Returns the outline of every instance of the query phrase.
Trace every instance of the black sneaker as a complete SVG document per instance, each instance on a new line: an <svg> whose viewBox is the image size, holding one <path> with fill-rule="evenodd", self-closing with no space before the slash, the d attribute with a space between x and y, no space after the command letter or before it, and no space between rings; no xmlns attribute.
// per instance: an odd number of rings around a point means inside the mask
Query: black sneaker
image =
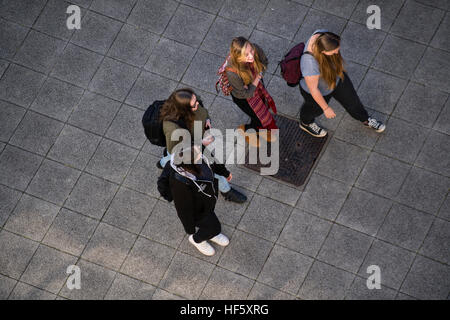
<svg viewBox="0 0 450 320"><path fill-rule="evenodd" d="M156 167L159 169L163 169L163 168L160 163L160 160L158 160L156 164Z"/></svg>
<svg viewBox="0 0 450 320"><path fill-rule="evenodd" d="M320 127L314 122L308 125L303 123L302 124L301 120L299 125L301 129L305 131L311 135L315 137L323 137L327 135L327 131Z"/></svg>
<svg viewBox="0 0 450 320"><path fill-rule="evenodd" d="M377 132L382 132L385 130L386 126L381 122L373 118L369 117L367 123L364 123L364 125L375 130Z"/></svg>
<svg viewBox="0 0 450 320"><path fill-rule="evenodd" d="M225 200L234 202L239 203L244 203L247 199L247 197L243 194L236 190L232 188L231 189L231 190L225 193L220 193L224 196Z"/></svg>

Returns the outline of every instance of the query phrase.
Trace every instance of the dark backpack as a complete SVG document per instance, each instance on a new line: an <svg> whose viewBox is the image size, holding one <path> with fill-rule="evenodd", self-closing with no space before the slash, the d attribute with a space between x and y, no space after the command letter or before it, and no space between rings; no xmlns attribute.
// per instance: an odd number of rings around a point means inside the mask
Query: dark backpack
<svg viewBox="0 0 450 320"><path fill-rule="evenodd" d="M144 128L144 132L147 138L152 144L163 147L166 147L166 138L164 134L162 121L160 121L160 111L165 101L166 100L156 100L148 107L144 114L142 118L142 123ZM172 121L185 130L187 128L183 120ZM203 104L201 100L198 100L200 105L203 107Z"/></svg>
<svg viewBox="0 0 450 320"><path fill-rule="evenodd" d="M153 144L158 146L165 147L166 145L166 141L165 136L163 130L162 122L159 120L160 110L163 105L165 101L163 100L156 100L148 107L144 114L142 118L142 122L144 129L145 134L148 140Z"/></svg>
<svg viewBox="0 0 450 320"><path fill-rule="evenodd" d="M301 57L304 53L305 44L302 42L295 46L284 56L283 60L281 60L279 64L282 77L286 80L288 86L294 87L298 85L302 76L300 65L300 61ZM305 52L305 54L310 54L309 52Z"/></svg>

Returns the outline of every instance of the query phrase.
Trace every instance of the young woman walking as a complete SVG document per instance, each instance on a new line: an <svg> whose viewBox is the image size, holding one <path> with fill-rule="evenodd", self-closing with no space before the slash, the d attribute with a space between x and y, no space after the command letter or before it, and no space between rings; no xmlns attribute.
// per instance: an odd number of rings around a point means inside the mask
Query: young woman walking
<svg viewBox="0 0 450 320"><path fill-rule="evenodd" d="M206 129L211 129L211 121L207 109L201 106L194 91L188 88L175 90L164 103L160 112L160 120L162 121L164 134L166 139L167 152L157 164L158 168L162 169L170 159L174 148L177 144L181 142L181 138L178 140L172 140L172 133L178 129L184 129L189 131L192 138L195 137L194 132L194 121L201 121L202 127L201 137ZM246 196L230 186L229 182L232 178L231 173L227 170L223 164L217 164L221 169L222 174L216 174L219 184L219 190L226 200L239 203L243 203L247 200ZM211 142L203 142L205 146Z"/></svg>
<svg viewBox="0 0 450 320"><path fill-rule="evenodd" d="M268 61L262 49L258 46L249 42L245 37L237 37L232 40L229 55L222 68L226 73L231 90L232 101L246 114L250 117L251 123L239 126L243 133L250 129L254 129L258 136L270 142L274 139L271 134L271 129L278 129L269 108L276 114L277 112L275 104L272 98L267 91L262 81L263 75L267 67ZM247 141L254 146L259 146L258 139L249 138L251 134L246 133ZM261 129L267 129L267 134L258 131Z"/></svg>
<svg viewBox="0 0 450 320"><path fill-rule="evenodd" d="M221 225L214 211L217 199L218 181L215 177L215 172L222 174L224 173L216 170L219 168L214 164L210 165L206 157L202 155L200 146L193 146L182 149L179 153L175 153L171 155L170 163L166 165L158 181L158 189L161 194L166 200L174 202L178 217L181 221L186 232L189 236L189 242L195 246L202 254L209 256L214 255L215 249L207 242L209 240L221 246L227 246L229 243L229 239L221 233Z"/></svg>
<svg viewBox="0 0 450 320"><path fill-rule="evenodd" d="M327 104L333 96L345 109L353 118L362 122L362 124L379 132L385 131L385 125L369 115L360 100L349 77L344 68L344 62L340 52L340 36L326 30L316 30L308 41L305 46L304 54L302 55L300 64L303 77L300 82L300 91L305 101L300 112L300 128L312 135L316 137L323 137L327 134L326 130L318 126L315 122L315 118L324 113L327 118L333 118L336 116L334 110Z"/></svg>

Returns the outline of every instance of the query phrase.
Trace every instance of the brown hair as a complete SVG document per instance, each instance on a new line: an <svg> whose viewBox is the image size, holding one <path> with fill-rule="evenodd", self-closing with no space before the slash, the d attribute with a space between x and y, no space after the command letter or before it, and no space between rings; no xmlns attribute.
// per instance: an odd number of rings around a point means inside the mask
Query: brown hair
<svg viewBox="0 0 450 320"><path fill-rule="evenodd" d="M200 174L201 170L200 168L202 160L201 157L199 163L194 162L198 155L202 153L200 145L194 145L194 144L189 147L185 147L175 154L174 162L177 167L181 167L184 170L196 176Z"/></svg>
<svg viewBox="0 0 450 320"><path fill-rule="evenodd" d="M245 49L249 44L254 51L254 58L253 67L257 74L265 70L266 68L261 62L257 51L254 45L249 42L246 38L242 37L237 37L232 40L230 51L230 57L231 67L236 70L236 72L243 81L245 85L249 84L254 80L253 75L249 65L250 64L245 62Z"/></svg>
<svg viewBox="0 0 450 320"><path fill-rule="evenodd" d="M344 61L340 53L329 55L324 54L323 51L330 51L334 50L340 46L340 37L332 32L326 32L321 34L316 40L312 50L315 58L318 62L321 76L327 84L330 89L334 89L336 85L337 76L339 76L343 81L345 68L344 67Z"/></svg>
<svg viewBox="0 0 450 320"><path fill-rule="evenodd" d="M195 93L192 89L188 88L179 89L174 91L164 103L161 109L160 114L160 121L177 121L181 119L184 121L188 129L192 127L195 115L190 104L192 97Z"/></svg>

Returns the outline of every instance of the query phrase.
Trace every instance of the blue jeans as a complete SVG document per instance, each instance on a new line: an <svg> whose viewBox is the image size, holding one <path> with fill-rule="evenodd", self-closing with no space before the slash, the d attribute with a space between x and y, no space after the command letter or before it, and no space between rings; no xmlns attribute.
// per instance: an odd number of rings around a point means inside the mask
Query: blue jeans
<svg viewBox="0 0 450 320"><path fill-rule="evenodd" d="M214 174L214 177L218 179L218 183L219 189L220 192L225 193L229 192L231 189L231 187L229 183L224 176L219 176L221 175ZM171 154L168 154L168 155L161 158L160 163L163 168L164 168L167 162L170 161L171 157Z"/></svg>

